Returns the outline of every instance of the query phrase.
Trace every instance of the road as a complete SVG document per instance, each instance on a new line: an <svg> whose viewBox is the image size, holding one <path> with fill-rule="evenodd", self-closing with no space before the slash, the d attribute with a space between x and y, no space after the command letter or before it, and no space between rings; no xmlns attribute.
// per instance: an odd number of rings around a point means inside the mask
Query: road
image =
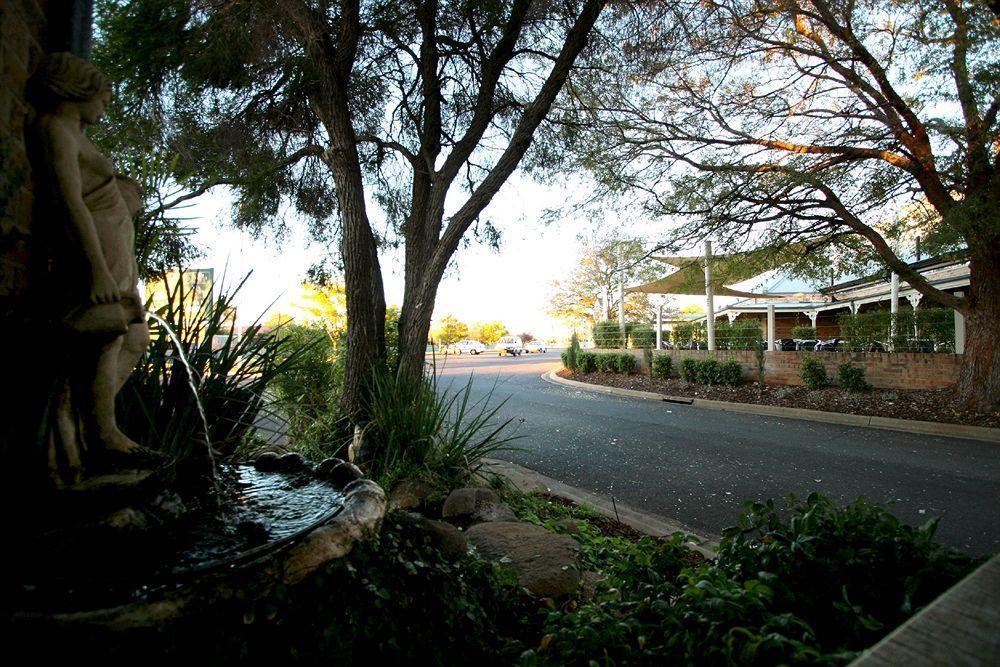
<svg viewBox="0 0 1000 667"><path fill-rule="evenodd" d="M885 504L904 524L920 524L933 517L941 517L936 539L972 553L1000 552L1000 444L728 412L593 393L546 382L541 376L560 365L557 351L541 355L501 357L491 354L437 358L443 385L460 385L472 378L475 398L507 399L501 414L514 419L521 450L498 455L585 490L612 495L635 507L676 520L697 534L719 535L724 528L734 524L744 500L784 499L790 491L801 497L815 490L843 504L860 497Z"/></svg>

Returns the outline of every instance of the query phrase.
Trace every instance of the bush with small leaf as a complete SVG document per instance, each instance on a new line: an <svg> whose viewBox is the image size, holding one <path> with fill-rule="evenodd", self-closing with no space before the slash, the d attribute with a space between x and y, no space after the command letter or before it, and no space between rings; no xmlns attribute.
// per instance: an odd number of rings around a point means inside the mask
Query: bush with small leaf
<svg viewBox="0 0 1000 667"><path fill-rule="evenodd" d="M796 326L791 329L790 335L793 339L808 340L815 340L817 335L816 328L811 326Z"/></svg>
<svg viewBox="0 0 1000 667"><path fill-rule="evenodd" d="M700 360L698 363L697 374L697 381L702 384L711 385L721 384L721 376L720 365L717 359L713 357L709 357Z"/></svg>
<svg viewBox="0 0 1000 667"><path fill-rule="evenodd" d="M805 355L802 360L800 371L800 376L808 388L812 390L819 390L829 386L829 379L824 365L818 358L812 355Z"/></svg>
<svg viewBox="0 0 1000 667"><path fill-rule="evenodd" d="M692 357L683 357L679 363L679 374L682 380L686 382L693 383L698 381L698 377L699 359Z"/></svg>
<svg viewBox="0 0 1000 667"><path fill-rule="evenodd" d="M594 373L597 369L597 353L582 351L577 355L577 370L582 373Z"/></svg>
<svg viewBox="0 0 1000 667"><path fill-rule="evenodd" d="M654 377L665 379L670 377L672 369L672 357L665 354L661 354L653 357L652 366L652 373Z"/></svg>
<svg viewBox="0 0 1000 667"><path fill-rule="evenodd" d="M740 386L744 381L743 368L739 361L733 359L729 359L719 364L719 376L722 384L733 386Z"/></svg>
<svg viewBox="0 0 1000 667"><path fill-rule="evenodd" d="M838 379L840 386L849 391L854 392L864 392L871 389L871 385L866 380L864 367L854 367L850 362L845 362L838 367Z"/></svg>
<svg viewBox="0 0 1000 667"><path fill-rule="evenodd" d="M637 367L637 360L635 356L629 353L621 353L613 356L615 357L615 371L619 373L631 374L635 372Z"/></svg>
<svg viewBox="0 0 1000 667"><path fill-rule="evenodd" d="M600 354L596 354L597 366L597 371L599 372L612 373L617 372L617 353L602 353Z"/></svg>

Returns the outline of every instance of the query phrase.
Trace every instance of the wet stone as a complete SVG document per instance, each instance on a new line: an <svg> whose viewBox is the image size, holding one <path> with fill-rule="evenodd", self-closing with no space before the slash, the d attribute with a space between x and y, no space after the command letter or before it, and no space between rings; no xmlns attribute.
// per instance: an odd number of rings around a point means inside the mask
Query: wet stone
<svg viewBox="0 0 1000 667"><path fill-rule="evenodd" d="M322 479L338 487L342 487L346 486L352 482L363 478L364 474L357 466L341 459L331 457L326 459L319 464L315 471L317 478Z"/></svg>

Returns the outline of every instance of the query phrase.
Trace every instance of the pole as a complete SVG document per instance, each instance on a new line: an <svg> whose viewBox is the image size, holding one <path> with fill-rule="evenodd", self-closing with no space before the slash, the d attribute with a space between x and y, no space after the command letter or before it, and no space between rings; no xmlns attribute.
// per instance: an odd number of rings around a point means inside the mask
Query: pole
<svg viewBox="0 0 1000 667"><path fill-rule="evenodd" d="M624 290L625 275L623 262L619 256L619 264L620 268L619 279L619 322L621 346L623 349L627 347L625 317Z"/></svg>
<svg viewBox="0 0 1000 667"><path fill-rule="evenodd" d="M894 344L897 334L897 325L899 306L899 276L896 272L892 272L891 277L891 291L890 310L891 314L890 327L890 334L889 349L894 350Z"/></svg>
<svg viewBox="0 0 1000 667"><path fill-rule="evenodd" d="M708 343L708 350L715 350L715 332L713 290L712 283L712 253L711 242L706 240L704 248L705 256L705 280L706 302L706 322Z"/></svg>
<svg viewBox="0 0 1000 667"><path fill-rule="evenodd" d="M955 354L964 354L965 342L965 319L963 314L959 310L954 310L955 346ZM955 292L955 296L960 298L964 296L964 292Z"/></svg>
<svg viewBox="0 0 1000 667"><path fill-rule="evenodd" d="M775 305L773 304L768 304L767 311L767 351L775 351L776 325L776 320Z"/></svg>
<svg viewBox="0 0 1000 667"><path fill-rule="evenodd" d="M662 327L663 311L663 307L662 302L658 307L657 311L656 326L656 346L657 350L662 349Z"/></svg>

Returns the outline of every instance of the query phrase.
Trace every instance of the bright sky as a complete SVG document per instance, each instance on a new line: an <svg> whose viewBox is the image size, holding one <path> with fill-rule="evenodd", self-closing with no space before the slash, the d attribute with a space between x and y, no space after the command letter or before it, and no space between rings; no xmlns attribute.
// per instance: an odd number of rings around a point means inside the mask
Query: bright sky
<svg viewBox="0 0 1000 667"><path fill-rule="evenodd" d="M564 278L573 270L583 238L589 238L600 226L582 218L568 218L546 226L539 221L543 210L570 198L566 189L544 186L515 174L494 199L484 215L502 232L500 252L472 242L467 248L460 248L439 289L434 320L450 314L465 322L501 320L513 333L528 331L545 338L563 335L563 327L545 313L553 280ZM238 317L242 324L250 321L275 303L277 308L293 299L309 265L323 255L323 249L308 247L304 224L294 226L291 234L280 245L274 240L255 241L246 234L229 228L229 197L222 191L205 197L185 212L189 224L198 229L193 241L206 255L193 265L198 268L215 268L217 278L225 273L230 283L252 270L253 274L237 299ZM401 253L384 254L382 260L387 304L401 306L403 287Z"/></svg>

